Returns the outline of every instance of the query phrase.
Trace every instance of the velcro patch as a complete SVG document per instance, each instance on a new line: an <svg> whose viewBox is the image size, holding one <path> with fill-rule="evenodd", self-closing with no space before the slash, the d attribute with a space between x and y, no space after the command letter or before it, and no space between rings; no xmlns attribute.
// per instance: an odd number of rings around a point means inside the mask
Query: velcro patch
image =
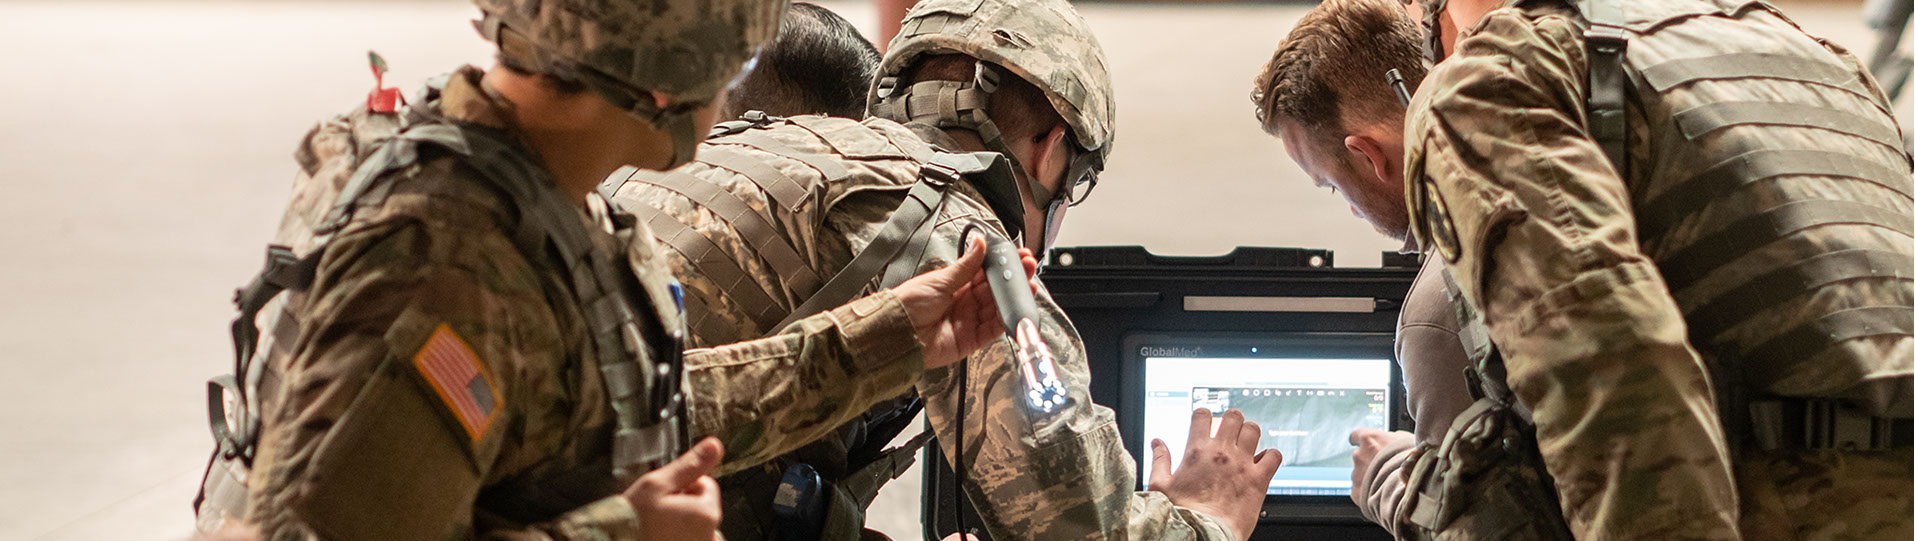
<svg viewBox="0 0 1915 541"><path fill-rule="evenodd" d="M413 364L465 429L475 443L483 437L502 406L502 399L484 366L466 342L445 324L441 324L413 358Z"/></svg>

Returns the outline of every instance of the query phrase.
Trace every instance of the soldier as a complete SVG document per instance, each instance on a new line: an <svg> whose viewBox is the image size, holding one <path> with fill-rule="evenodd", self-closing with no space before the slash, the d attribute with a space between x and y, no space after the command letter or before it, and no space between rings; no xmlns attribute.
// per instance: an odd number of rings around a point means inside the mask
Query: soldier
<svg viewBox="0 0 1915 541"><path fill-rule="evenodd" d="M675 171L615 175L604 189L644 217L665 246L666 258L687 284L687 312L695 343L722 343L768 333L838 299L956 259L959 237L972 226L1022 242L1036 253L1044 250L1068 207L1086 197L1110 148L1112 113L1108 76L1101 49L1070 5L1058 0L994 0L986 2L926 2L910 13L871 93L874 118L863 122L808 116L754 119L722 124L695 162ZM1020 356L1009 341L995 342L973 359L974 371L930 371L918 391L946 456L955 460L991 534L1001 539L1162 538L1241 539L1250 533L1279 457L1273 450L1253 459L1255 438L1243 445L1228 434L1258 432L1237 413L1226 413L1221 445L1206 432L1174 479L1165 446L1154 447L1160 493L1134 493L1134 468L1119 439L1111 411L1088 402L1088 367L1074 329L1047 295L1038 295L1041 336L1054 355L1062 386L1077 393L1072 403L1048 414L1031 412ZM919 397L905 395L795 455L725 477L728 539L752 540L783 532L837 539L855 537L877 488L908 466L912 447L882 449L911 422ZM826 483L824 519L805 520L806 510L774 507L774 495L796 494L812 471Z"/></svg>
<svg viewBox="0 0 1915 541"><path fill-rule="evenodd" d="M498 46L500 65L487 71L465 66L432 86L399 119L401 128L369 142L333 205L311 234L308 254L277 248L266 273L240 294L250 313L283 288L294 292L276 330L293 334L283 356L269 357L277 379L264 383L257 449L240 446L251 462L247 515L266 539L401 539L495 537L578 539L711 538L718 518L716 487L706 475L727 451L710 437L667 465L691 434L770 435L728 448L736 460L759 460L785 451L914 384L920 369L948 366L1002 331L982 284L981 255L795 324L766 340L680 354L679 294L641 226L594 197L591 188L621 163L663 169L689 160L712 115L711 100L775 26L782 3L762 0L637 3L594 0L479 0L481 33ZM393 115L392 100L376 91L368 110ZM251 341L240 331L241 383ZM302 152L307 177L323 165ZM218 519L232 509L200 509Z"/></svg>
<svg viewBox="0 0 1915 541"><path fill-rule="evenodd" d="M790 5L781 23L777 38L760 51L739 81L724 93L723 108L718 118L735 119L752 110L778 116L817 114L849 118L862 118L865 107L865 91L871 83L881 58L875 47L847 20L826 8L807 2L797 2Z"/></svg>
<svg viewBox="0 0 1915 541"><path fill-rule="evenodd" d="M1500 358L1484 380L1492 396L1513 390L1512 411L1529 414L1567 523L1578 538L1910 538L1911 268L1910 161L1882 90L1847 51L1804 33L1774 7L1755 0L1535 0L1504 7L1492 0L1426 3L1435 55L1448 54L1416 96L1406 123L1405 193L1414 234L1427 251L1441 257L1470 306L1478 307ZM1431 513L1417 524L1443 536L1481 535L1496 522L1465 514Z"/></svg>
<svg viewBox="0 0 1915 541"><path fill-rule="evenodd" d="M1316 184L1342 195L1353 213L1392 239L1407 240L1409 215L1402 197L1403 107L1386 72L1397 71L1406 96L1425 75L1421 35L1412 16L1394 0L1327 0L1298 20L1255 82L1252 99L1261 127L1283 141L1283 148ZM1398 512L1409 491L1404 486L1414 447L1422 457L1441 444L1454 418L1472 404L1463 376L1470 363L1458 335L1459 324L1442 276L1442 258L1426 258L1402 305L1395 345L1408 396L1408 410L1415 423L1415 434L1360 428L1351 434L1355 450L1352 497L1366 517L1407 540L1413 532L1399 528Z"/></svg>

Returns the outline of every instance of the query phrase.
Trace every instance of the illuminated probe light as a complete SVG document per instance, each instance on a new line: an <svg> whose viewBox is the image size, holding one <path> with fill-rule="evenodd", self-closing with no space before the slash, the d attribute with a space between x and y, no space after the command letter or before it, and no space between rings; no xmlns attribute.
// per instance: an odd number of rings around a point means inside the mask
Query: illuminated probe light
<svg viewBox="0 0 1915 541"><path fill-rule="evenodd" d="M1047 414L1071 403L1068 390L1059 375L1054 354L1043 338L1036 322L1038 311L1015 245L1005 238L973 225L960 236L967 242L973 232L982 235L986 243L985 273L995 299L1000 316L1016 349L1016 358L1025 384L1028 403L1033 410Z"/></svg>

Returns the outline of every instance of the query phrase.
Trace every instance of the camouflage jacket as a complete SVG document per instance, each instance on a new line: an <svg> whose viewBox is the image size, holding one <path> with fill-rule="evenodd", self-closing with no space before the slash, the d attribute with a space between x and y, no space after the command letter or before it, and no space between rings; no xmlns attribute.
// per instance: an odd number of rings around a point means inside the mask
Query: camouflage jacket
<svg viewBox="0 0 1915 541"><path fill-rule="evenodd" d="M807 274L780 269L734 223L749 219L687 195L658 185L660 174L643 173L622 186L614 199L630 207L658 209L654 232L683 223L683 231L666 233L666 256L687 286L691 333L730 339L762 332L815 291L821 278L829 278L872 242L919 174L919 160L933 148L960 149L943 131L877 119L862 121L817 117L799 117L704 143L698 161L668 174L688 175L763 214L780 239L805 259ZM1073 406L1040 419L1032 419L1018 400L1023 386L1009 340L999 340L961 364L970 370L963 457L970 483L965 487L997 539L1232 539L1216 519L1172 504L1159 492L1135 492L1135 466L1121 442L1112 411L1080 398ZM976 187L959 181L933 217L931 241L915 247L919 273L942 267L959 257L961 231L976 223L1002 234L1006 231ZM1089 390L1089 370L1080 338L1046 292L1038 296L1043 336L1057 357L1062 379L1072 389ZM928 371L918 390L946 458L955 452L958 410L955 368ZM759 185L754 176L779 188L772 178L815 180L810 190L778 194ZM843 461L845 441L820 442ZM712 267L740 269L738 278L712 276ZM751 502L743 511L764 514L763 502ZM702 323L690 307L695 301L709 316ZM706 241L672 241L672 235L697 236ZM812 464L824 472L845 464ZM763 300L738 299L740 282L746 294Z"/></svg>
<svg viewBox="0 0 1915 541"><path fill-rule="evenodd" d="M1435 67L1413 101L1406 126L1406 190L1418 240L1446 260L1466 298L1481 309L1508 370L1508 384L1533 412L1542 456L1557 485L1565 517L1578 538L1737 539L1738 501L1709 369L1719 362L1756 393L1856 399L1882 413L1906 417L1911 345L1906 331L1843 336L1827 353L1814 350L1770 360L1758 348L1815 342L1777 339L1830 305L1908 311L1908 273L1820 284L1814 294L1780 298L1750 275L1825 253L1855 248L1907 258L1910 242L1905 229L1865 227L1864 213L1779 233L1762 225L1730 226L1720 217L1799 201L1837 199L1909 221L1907 190L1907 162L1879 91L1843 51L1809 37L1764 4L1747 0L1608 0L1626 15L1628 63L1642 75L1629 100L1627 166L1619 172L1590 134L1587 78L1591 59L1585 50L1582 17L1564 2L1535 1L1491 12L1462 34L1451 57ZM1766 158L1841 153L1840 174L1788 168L1718 191L1704 183L1677 185L1701 173L1769 162ZM1828 108L1861 130L1778 118L1808 107ZM1770 240L1765 234L1783 238L1706 258L1693 257L1688 248ZM1739 308L1708 317L1712 298L1726 293ZM1686 191L1690 207L1658 206L1658 198ZM1877 167L1894 175L1869 175Z"/></svg>
<svg viewBox="0 0 1915 541"><path fill-rule="evenodd" d="M456 154L438 152L392 174L382 200L362 206L331 243L297 312L302 321L274 398L265 405L263 434L249 484L249 513L267 539L455 539L483 537L570 539L634 538L641 527L610 468L612 413L580 311L549 262L526 260L501 226L505 204ZM696 432L725 437L728 459L748 460L789 451L778 444L814 438L878 400L911 388L922 354L902 306L887 292L803 321L784 334L756 342L688 352L686 381ZM507 128L506 105L479 88L477 69L456 72L435 107L448 121ZM640 279L655 294L667 276L643 243L629 243ZM617 254L629 245L600 231L593 242ZM754 388L752 396L726 396L713 389ZM812 387L794 385L796 364Z"/></svg>

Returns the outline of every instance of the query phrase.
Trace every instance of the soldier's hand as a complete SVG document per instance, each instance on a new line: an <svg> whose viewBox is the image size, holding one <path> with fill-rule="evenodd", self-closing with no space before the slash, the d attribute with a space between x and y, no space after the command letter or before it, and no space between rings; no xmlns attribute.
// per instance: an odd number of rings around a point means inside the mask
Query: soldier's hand
<svg viewBox="0 0 1915 541"><path fill-rule="evenodd" d="M623 494L634 507L647 540L719 540L718 528L722 515L718 486L709 475L723 458L723 447L716 438L706 437L682 456L660 468L643 475Z"/></svg>
<svg viewBox="0 0 1915 541"><path fill-rule="evenodd" d="M1360 506L1364 504L1364 499L1368 497L1368 484L1363 476L1380 451L1396 442L1406 439L1414 439L1414 435L1405 431L1389 432L1367 427L1353 430L1350 434L1350 442L1357 447L1353 452L1354 467L1352 471L1353 490L1350 497Z"/></svg>
<svg viewBox="0 0 1915 541"><path fill-rule="evenodd" d="M964 255L950 266L920 275L892 289L910 316L924 350L925 369L936 368L956 363L1004 333L1004 329L983 272L985 249L983 238L977 237L968 242ZM1037 262L1028 249L1020 249L1019 254L1034 293L1038 289L1035 277Z"/></svg>
<svg viewBox="0 0 1915 541"><path fill-rule="evenodd" d="M1281 463L1283 455L1274 448L1257 453L1256 448L1261 438L1261 428L1254 422L1245 421L1241 410L1228 410L1216 424L1216 432L1212 435L1213 417L1209 410L1201 408L1193 412L1188 442L1180 468L1173 471L1169 449L1161 440L1152 440L1152 470L1149 489L1164 493L1172 503L1211 515L1231 528L1239 540L1247 539L1256 525L1269 484Z"/></svg>

